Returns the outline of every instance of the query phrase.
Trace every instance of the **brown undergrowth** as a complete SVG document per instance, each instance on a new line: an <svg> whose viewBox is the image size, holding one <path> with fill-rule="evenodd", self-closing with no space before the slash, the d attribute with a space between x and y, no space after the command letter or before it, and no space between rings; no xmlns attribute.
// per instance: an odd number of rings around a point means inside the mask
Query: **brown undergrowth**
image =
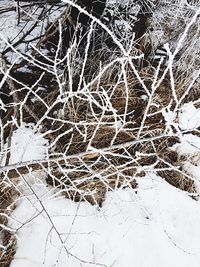
<svg viewBox="0 0 200 267"><path fill-rule="evenodd" d="M182 169L182 163L178 154L170 149L172 146L179 141L175 129L172 137L164 136L166 131L166 123L161 110L169 106L174 106L172 93L170 85L170 77L166 76L162 83L154 93L141 133L140 139L154 138L156 140L134 143L137 139L137 134L142 122L144 114L148 104L145 91L141 87L133 73L129 72L127 79L127 85L123 82L117 80L118 74L114 77L110 75L111 69L107 74L102 77L98 83L93 85L89 88L90 94L94 100L92 104L83 93L77 94L69 99L68 103L60 103L51 109L48 115L50 117L44 121L47 129L51 126L52 133L46 137L50 140L58 140L49 152L53 155L56 153L59 155L71 155L72 157L77 154L90 152L88 145L97 150L97 154L90 153L89 160L80 158L67 166L68 163L56 164L51 168L46 169L47 177L47 183L62 190L66 197L73 199L75 201L85 200L93 204L97 204L101 206L105 198L106 191L121 187L126 187L137 188L137 179L143 174L153 170L164 179L172 185L182 190L192 193L196 192L194 180L187 175ZM150 92L154 74L153 69L145 80L146 69L138 70ZM112 108L102 114L102 109L105 100L103 99L99 88L104 88L109 98L109 104ZM116 116L123 126L118 128L115 126L116 120ZM112 146L121 146L113 150ZM55 121L52 127L51 121ZM125 144L131 142L128 146Z"/></svg>
<svg viewBox="0 0 200 267"><path fill-rule="evenodd" d="M1 178L0 183L0 238L2 247L0 249L0 266L2 267L6 267L10 266L10 262L11 262L15 253L16 247L16 238L15 233L10 230L7 226L8 222L8 217L15 207L14 203L14 199L17 193L14 187L6 187L4 183Z"/></svg>
<svg viewBox="0 0 200 267"><path fill-rule="evenodd" d="M61 190L65 196L76 201L85 200L93 204L102 205L106 192L120 187L124 188L128 187L137 189L137 179L146 173L154 171L173 186L192 193L196 192L194 181L182 170L182 163L177 153L171 150L172 145L180 141L174 128L174 136L168 137L166 123L162 110L169 106L173 108L175 105L170 84L170 76L166 76L154 93L150 105L146 93L128 64L126 82L119 79L121 69L117 65L114 69L115 75L111 75L112 69L108 70L99 80L88 88L88 94L76 92L70 97L67 102L61 101L55 104L55 100L58 95L58 88L54 85L50 93L41 92L41 96L52 105L47 113L42 102L38 100L30 105L32 111L41 119L46 111L47 115L42 122L42 133L48 132L44 137L49 139L49 143L55 142L49 149L49 158L54 164L31 165L32 170L44 168L47 176L47 183ZM150 92L155 73L155 68L150 66L142 68L137 66L137 71L142 78L146 87ZM55 154L62 157L71 155L71 160L62 160L58 162L55 158ZM30 115L24 109L24 120L30 123ZM137 135L146 112L146 115L139 139ZM182 92L177 85L177 91L181 96ZM21 172L27 174L28 168ZM86 157L77 155L85 153ZM163 72L161 67L160 77ZM9 176L13 176L12 171ZM30 104L32 96L30 95Z"/></svg>

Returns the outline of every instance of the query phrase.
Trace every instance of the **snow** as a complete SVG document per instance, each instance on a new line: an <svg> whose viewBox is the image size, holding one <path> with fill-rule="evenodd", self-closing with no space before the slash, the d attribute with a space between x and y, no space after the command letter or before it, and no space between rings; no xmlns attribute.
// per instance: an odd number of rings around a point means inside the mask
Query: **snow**
<svg viewBox="0 0 200 267"><path fill-rule="evenodd" d="M179 154L187 154L191 156L191 154L198 153L199 153L200 147L200 137L196 136L192 134L184 134L181 139L182 139L180 144L177 144L173 146L176 147Z"/></svg>
<svg viewBox="0 0 200 267"><path fill-rule="evenodd" d="M47 149L46 145L48 144L48 141L43 138L40 133L34 133L33 130L33 124L25 124L25 123L15 131L14 132L12 137L11 148L11 153L10 164L14 164L16 163L29 161L43 159L46 153L47 153Z"/></svg>
<svg viewBox="0 0 200 267"><path fill-rule="evenodd" d="M200 137L196 136L192 134L185 134L185 136L184 134L180 143L173 146L173 150L177 151L179 155L183 155L186 157L186 161L184 162L183 167L184 171L192 177L192 180L193 178L199 187L200 177Z"/></svg>
<svg viewBox="0 0 200 267"><path fill-rule="evenodd" d="M191 101L190 103L184 104L179 115L179 124L181 129L184 130L190 130L194 128L198 128L200 125L200 109L197 109Z"/></svg>
<svg viewBox="0 0 200 267"><path fill-rule="evenodd" d="M172 124L176 117L176 113L175 115L174 112L164 108L162 110L162 115L164 116L165 120L168 125Z"/></svg>
<svg viewBox="0 0 200 267"><path fill-rule="evenodd" d="M8 46L7 41L11 44L17 43L17 41L21 38L32 28L36 21L38 21L37 26L33 29L31 31L25 38L26 41L33 39L30 44L35 47L38 41L36 37L43 33L46 26L47 28L47 23L51 22L55 20L59 17L62 11L55 7L51 9L51 12L48 12L45 19L40 22L38 18L41 13L42 8L35 8L35 7L27 9L21 7L26 6L29 1L20 3L21 14L19 23L17 23L18 18L18 14L16 11L16 5L15 1L11 0L7 0L5 1L0 1L0 11L6 9L13 8L13 10L8 12L2 12L0 19L0 53L5 50ZM11 64L16 60L15 63L19 63L19 55L11 51L6 54ZM21 42L16 48L18 52L24 52L28 53L29 45L26 43ZM26 68L22 68L19 70L25 71L28 69ZM46 9L50 6L46 5Z"/></svg>
<svg viewBox="0 0 200 267"><path fill-rule="evenodd" d="M200 222L200 204L191 198L184 192L172 187L160 178L154 175L149 175L138 180L139 186L137 193L129 189L109 192L103 207L99 209L86 203L75 203L62 197L58 198L50 197L47 187L42 187L38 185L32 185L40 200L40 203L34 195L29 194L19 201L17 209L13 212L10 226L16 229L23 225L18 231L18 248L10 267L74 266L98 266L97 263L115 267L127 266L144 267L165 267L189 266L198 267L200 260L199 226ZM57 231L70 254L65 251L57 234L52 227L44 208L50 217ZM14 223L15 219L21 223Z"/></svg>
<svg viewBox="0 0 200 267"><path fill-rule="evenodd" d="M63 267L67 266L80 267L98 266L117 267L128 266L141 267L179 267L199 267L200 257L200 244L199 240L200 232L200 202L193 199L185 192L170 185L160 177L152 173L137 179L138 189L119 189L112 192L108 192L102 208L97 207L85 202L76 203L66 198L45 183L45 174L41 171L34 175L25 175L19 186L23 194L16 204L17 208L12 213L8 226L16 231L18 239L16 253L10 267ZM33 125L24 125L15 132L12 141L12 163L45 157L47 141L41 137L41 134L33 132ZM192 134L183 134L180 142L172 147L181 155L187 155L187 160L182 168L199 183L200 163L199 149L200 145L200 138ZM190 103L183 106L178 118L182 129L186 129L197 126L197 115L199 111ZM169 124L175 120L172 113L165 111L164 115L166 120Z"/></svg>
<svg viewBox="0 0 200 267"><path fill-rule="evenodd" d="M19 185L22 195L16 203L17 208L12 213L8 226L16 231L18 239L16 253L10 267L63 267L67 266L80 267L98 266L115 267L161 267L189 267L199 267L200 257L200 244L199 240L200 232L200 202L193 199L185 192L170 185L160 177L152 173L137 179L138 189L119 189L112 192L108 192L102 208L97 207L85 202L76 203L66 198L45 183L45 174L41 171L34 175L26 175ZM12 163L26 160L39 159L45 157L47 141L43 139L40 133L34 133L32 124L24 125L14 133L12 141ZM190 134L182 134L181 142L174 145L172 149L177 151L179 155L186 155L187 159L182 169L192 176L199 187L200 159L199 149L200 145L200 137ZM184 105L178 116L178 121L184 130L196 127L199 110L190 103ZM166 120L170 125L175 119L171 111L163 111Z"/></svg>
<svg viewBox="0 0 200 267"><path fill-rule="evenodd" d="M195 181L197 187L199 187L200 177L200 137L192 133L185 133L187 134L183 134L180 138L180 143L175 144L172 149L178 152L179 156L185 156L186 159L182 166L184 171ZM183 131L197 130L200 125L200 109L197 109L191 101L190 103L184 104L182 107L178 117L178 122L180 129L185 130Z"/></svg>

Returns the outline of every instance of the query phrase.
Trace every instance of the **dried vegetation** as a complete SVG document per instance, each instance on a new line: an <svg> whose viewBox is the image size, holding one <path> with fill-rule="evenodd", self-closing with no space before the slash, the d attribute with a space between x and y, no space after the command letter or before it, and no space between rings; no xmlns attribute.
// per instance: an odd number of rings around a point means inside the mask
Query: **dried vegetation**
<svg viewBox="0 0 200 267"><path fill-rule="evenodd" d="M176 126L178 122L178 112L182 104L193 101L197 107L199 103L199 78L197 74L200 63L195 58L200 50L196 41L199 37L199 26L195 19L189 34L185 36L184 43L178 51L178 58L164 63L152 61L150 55L154 54L159 45L152 37L158 30L162 31L162 37L163 43L168 42L172 53L176 48L176 43L181 37L188 24L194 18L197 7L196 3L179 11L184 13L187 18L183 23L180 17L171 19L171 9L167 9L167 1L156 2L147 13L139 0L138 5L138 18L135 30L140 28L138 22L143 24L143 32L137 32L135 40L118 40L110 34L108 25L102 29L101 21L96 21L81 35L79 26L75 25L71 46L63 48L62 37L67 34L66 29L66 9L55 23L47 28L45 36L41 37L32 53L24 59L22 53L20 63L14 63L7 73L5 68L1 70L5 78L2 88L5 93L3 100L4 108L1 112L1 149L10 141L13 131L23 123L34 123L35 132L39 130L45 138L49 140L48 153L43 161L25 162L1 167L1 207L0 225L6 226L7 220L15 193L14 187L2 187L5 178L14 186L12 178L21 177L33 171L42 170L46 173L46 182L68 198L77 201L86 201L94 205L102 205L107 191L119 188L131 188L137 192L137 180L150 173L155 172L172 185L187 192L193 197L197 193L194 179L184 169L184 160L177 152L171 149L173 145L179 142L182 133ZM0 250L0 265L7 267L13 255L16 242L14 234L2 228L4 250ZM168 123L164 115L164 111L174 112L174 120ZM2 150L0 155L9 159L9 146L7 151ZM54 50L50 49L47 54L43 54L43 49L49 49L49 42L54 46ZM1 59L8 62L8 54L4 53ZM174 1L170 8L176 8L178 1ZM15 54L14 45L10 44L10 50ZM27 68L25 72L19 69L23 66ZM129 47L129 54L123 54ZM125 50L119 45L119 41Z"/></svg>

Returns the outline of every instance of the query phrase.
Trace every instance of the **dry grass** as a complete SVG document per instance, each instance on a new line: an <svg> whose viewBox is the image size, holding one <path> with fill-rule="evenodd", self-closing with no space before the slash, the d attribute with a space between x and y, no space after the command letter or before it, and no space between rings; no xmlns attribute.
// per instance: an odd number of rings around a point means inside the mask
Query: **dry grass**
<svg viewBox="0 0 200 267"><path fill-rule="evenodd" d="M6 227L8 223L8 219L7 219L9 215L15 207L14 202L14 198L16 194L16 190L12 187L8 188L4 187L2 181L0 183L1 184L0 189L0 232L2 244L0 245L4 246L4 249L0 247L0 266L2 267L6 267L10 266L10 262L11 262L15 253L16 245L16 237L14 233L8 230L7 229Z"/></svg>

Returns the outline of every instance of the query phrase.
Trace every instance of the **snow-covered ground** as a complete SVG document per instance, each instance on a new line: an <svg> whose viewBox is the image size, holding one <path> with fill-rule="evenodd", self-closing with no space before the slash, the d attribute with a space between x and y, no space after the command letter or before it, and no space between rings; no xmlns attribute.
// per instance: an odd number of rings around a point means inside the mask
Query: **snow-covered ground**
<svg viewBox="0 0 200 267"><path fill-rule="evenodd" d="M199 240L200 232L200 202L193 199L185 192L173 187L150 171L145 177L138 178L138 188L134 190L128 189L124 190L120 189L108 193L102 208L96 207L84 202L76 203L63 197L46 184L43 172L39 172L34 175L26 175L19 185L20 189L23 193L22 197L17 201L17 207L10 216L9 227L17 230L17 250L10 267L67 267L91 266L122 267L178 267L199 267L200 259L200 244ZM23 126L13 135L13 144L18 144L19 147L24 147L23 161L44 157L45 150L41 149L42 145L46 144L45 140L38 134L31 133L32 125ZM200 162L199 158L200 138L191 134L184 134L182 142L173 147L179 154L188 154L188 161L185 168L194 178L197 185L200 178ZM190 103L183 106L179 115L179 125L185 130L198 125L200 120L200 112ZM22 159L21 149L17 155L14 149L15 161ZM40 149L35 149L39 145Z"/></svg>
<svg viewBox="0 0 200 267"><path fill-rule="evenodd" d="M66 198L53 188L46 184L46 175L41 171L22 176L17 185L22 194L16 202L16 208L10 216L8 227L16 231L17 239L17 249L10 267L85 267L94 266L117 267L200 267L200 201L194 199L186 192L180 190L168 184L165 180L158 176L151 170L145 176L137 179L138 186L136 190L128 189L118 189L108 193L102 207L93 206L85 202L76 203ZM163 110L163 114L169 127L174 126L180 133L179 137L181 142L174 145L172 149L177 151L179 155L186 156L187 160L182 167L194 180L198 190L200 178L200 137L189 131L197 130L200 125L200 109L196 108L192 102L183 105L177 112ZM34 128L32 124L27 125L23 124L13 133L10 164L43 159L47 155L48 141L44 139L42 134L34 132ZM5 38L16 37L18 32L17 25L12 26L17 14L13 11L9 17L5 15L1 20L0 30ZM4 48L5 43L1 42L0 50ZM30 25L24 23L28 29ZM37 29L33 34L37 34Z"/></svg>
<svg viewBox="0 0 200 267"><path fill-rule="evenodd" d="M139 180L139 187L137 193L129 189L112 192L108 193L105 203L101 209L83 202L78 204L66 199L51 197L47 188L36 183L33 188L40 200L36 198L34 194L29 194L19 201L17 209L13 212L10 226L14 228L21 227L18 231L17 251L10 267L30 267L71 266L75 267L84 266L101 266L126 267L132 266L139 267L179 267L198 267L200 260L200 244L199 240L200 230L200 203L189 197L186 193L171 186L155 175L149 175Z"/></svg>

